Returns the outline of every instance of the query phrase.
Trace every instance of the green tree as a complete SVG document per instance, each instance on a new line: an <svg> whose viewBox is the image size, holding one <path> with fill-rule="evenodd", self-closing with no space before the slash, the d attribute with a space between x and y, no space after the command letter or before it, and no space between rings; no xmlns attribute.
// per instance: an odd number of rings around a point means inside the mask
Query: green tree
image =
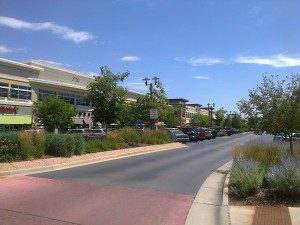
<svg viewBox="0 0 300 225"><path fill-rule="evenodd" d="M191 125L197 127L206 127L210 126L210 119L209 117L202 114L196 114L192 117L191 121Z"/></svg>
<svg viewBox="0 0 300 225"><path fill-rule="evenodd" d="M56 128L63 131L67 130L68 126L73 125L72 117L76 115L76 108L72 108L70 104L67 103L55 96L49 96L45 98L44 98L42 102L35 102L34 104L33 115L39 120L40 120L45 127L47 131L54 131Z"/></svg>
<svg viewBox="0 0 300 225"><path fill-rule="evenodd" d="M241 116L240 114L235 113L232 118L231 124L232 126L233 127L237 129L240 129L245 127L245 122Z"/></svg>
<svg viewBox="0 0 300 225"><path fill-rule="evenodd" d="M225 119L223 123L223 126L232 126L232 120L231 115L228 114Z"/></svg>
<svg viewBox="0 0 300 225"><path fill-rule="evenodd" d="M290 142L290 149L293 154L293 148L292 133L300 130L300 99L299 95L300 91L300 75L294 75L290 77L287 77L287 81L278 79L278 76L273 76L269 77L265 76L263 78L263 82L254 89L249 90L249 100L240 100L237 105L239 109L246 117L249 123L255 123L253 128L257 131L263 132L264 131L271 133L283 132Z"/></svg>
<svg viewBox="0 0 300 225"><path fill-rule="evenodd" d="M227 111L225 110L223 109L225 108L222 108L220 109L216 111L215 111L214 115L215 113L215 117L214 121L217 126L222 126L223 124L225 119L225 115Z"/></svg>
<svg viewBox="0 0 300 225"><path fill-rule="evenodd" d="M123 82L125 78L129 76L129 72L125 72L120 74L115 74L106 66L100 68L101 75L95 78L95 81L89 84L87 98L93 103L94 109L92 114L94 123L100 122L105 124L107 130L108 125L112 123L116 122L125 104L126 99L124 95L128 92L125 88L118 86L118 82Z"/></svg>
<svg viewBox="0 0 300 225"><path fill-rule="evenodd" d="M167 127L175 127L179 125L178 113L180 109L178 107L174 106L167 106L161 109L160 110L159 117L159 121L160 121L165 123Z"/></svg>

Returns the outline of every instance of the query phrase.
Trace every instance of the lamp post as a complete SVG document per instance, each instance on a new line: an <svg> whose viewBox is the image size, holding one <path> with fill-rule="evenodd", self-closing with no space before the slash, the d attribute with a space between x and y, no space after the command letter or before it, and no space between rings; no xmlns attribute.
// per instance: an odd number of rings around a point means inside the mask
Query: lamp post
<svg viewBox="0 0 300 225"><path fill-rule="evenodd" d="M211 128L213 125L213 110L215 106L215 103L209 104L211 103L206 104L208 105L208 108L210 116Z"/></svg>
<svg viewBox="0 0 300 225"><path fill-rule="evenodd" d="M150 79L146 77L142 80L144 81L146 86L149 86L150 94L150 98L152 101L153 97L153 85L157 86L159 83L159 78L155 76L156 77L154 77L151 79ZM151 118L149 119L153 120L151 124L152 129L154 126L155 120L158 118ZM155 82L150 82L148 81L152 80Z"/></svg>

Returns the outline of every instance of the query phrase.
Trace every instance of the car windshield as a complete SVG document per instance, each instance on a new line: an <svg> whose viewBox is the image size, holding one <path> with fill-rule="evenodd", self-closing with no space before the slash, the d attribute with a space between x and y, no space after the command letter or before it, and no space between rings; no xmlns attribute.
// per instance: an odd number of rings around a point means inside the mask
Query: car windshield
<svg viewBox="0 0 300 225"><path fill-rule="evenodd" d="M82 130L72 130L73 133L84 133L84 131Z"/></svg>
<svg viewBox="0 0 300 225"><path fill-rule="evenodd" d="M102 130L91 130L92 133L102 133Z"/></svg>
<svg viewBox="0 0 300 225"><path fill-rule="evenodd" d="M181 131L174 131L171 133L175 134L179 134L177 135L183 134Z"/></svg>

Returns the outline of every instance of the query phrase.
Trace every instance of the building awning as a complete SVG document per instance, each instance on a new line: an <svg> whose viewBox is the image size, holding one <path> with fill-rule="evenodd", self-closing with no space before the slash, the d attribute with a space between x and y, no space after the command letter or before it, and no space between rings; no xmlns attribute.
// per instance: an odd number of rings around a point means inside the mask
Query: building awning
<svg viewBox="0 0 300 225"><path fill-rule="evenodd" d="M12 115L0 115L0 124L10 125L11 123L11 125L18 124L31 124L32 122L32 117L30 116L13 115Z"/></svg>

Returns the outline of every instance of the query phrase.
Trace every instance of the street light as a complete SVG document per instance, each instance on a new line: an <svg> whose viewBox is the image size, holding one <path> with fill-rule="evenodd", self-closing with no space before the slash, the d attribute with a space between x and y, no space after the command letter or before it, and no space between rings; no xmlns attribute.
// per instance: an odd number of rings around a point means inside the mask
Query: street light
<svg viewBox="0 0 300 225"><path fill-rule="evenodd" d="M213 125L213 110L215 106L215 103L209 104L211 103L206 104L208 105L208 108L210 116L211 124L211 128Z"/></svg>

